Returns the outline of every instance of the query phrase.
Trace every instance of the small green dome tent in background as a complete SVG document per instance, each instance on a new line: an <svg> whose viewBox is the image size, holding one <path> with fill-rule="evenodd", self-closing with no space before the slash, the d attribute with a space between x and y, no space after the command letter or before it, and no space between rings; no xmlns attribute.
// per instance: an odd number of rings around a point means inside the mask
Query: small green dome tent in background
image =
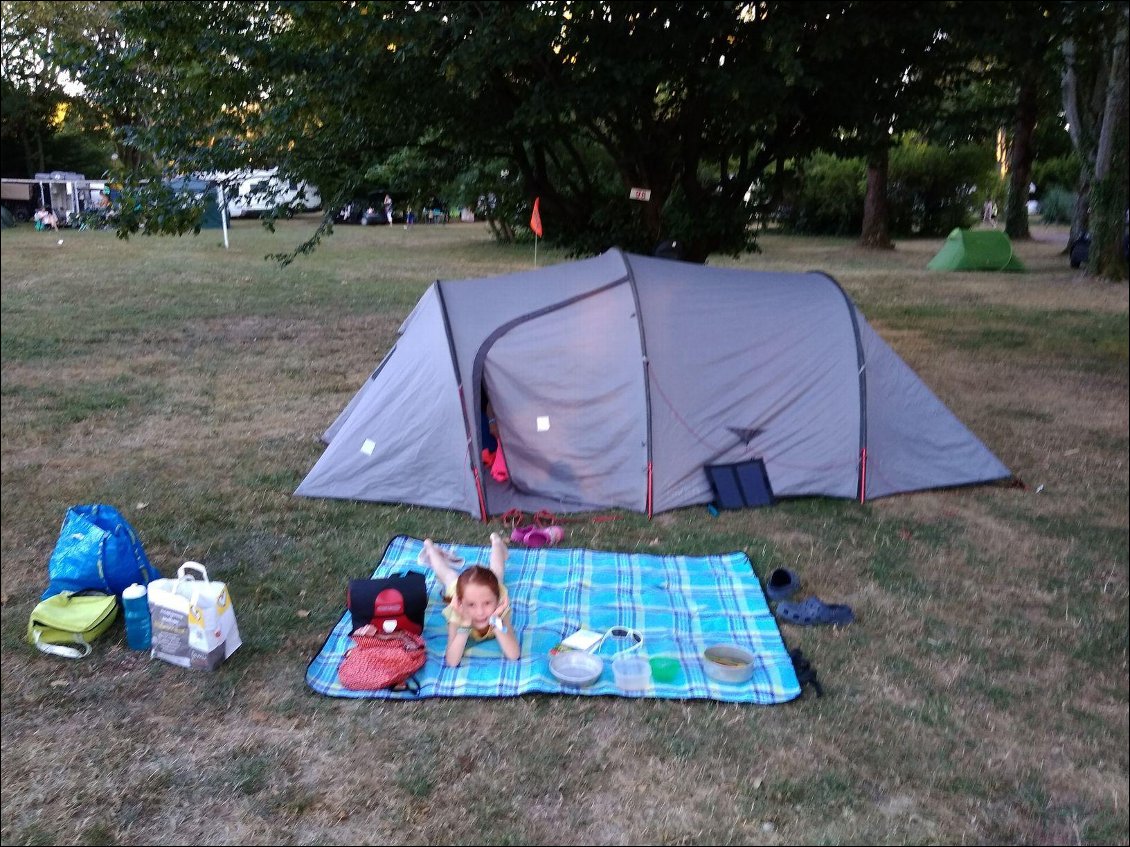
<svg viewBox="0 0 1130 847"><path fill-rule="evenodd" d="M1025 272L1025 267L1015 255L1009 237L1001 230L971 230L955 228L949 235L940 250L926 266L931 270L956 271L996 271Z"/></svg>

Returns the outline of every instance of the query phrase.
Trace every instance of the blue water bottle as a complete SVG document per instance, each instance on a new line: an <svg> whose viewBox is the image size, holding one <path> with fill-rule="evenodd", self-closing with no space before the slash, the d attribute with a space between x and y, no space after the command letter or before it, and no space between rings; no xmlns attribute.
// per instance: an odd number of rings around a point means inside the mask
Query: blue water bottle
<svg viewBox="0 0 1130 847"><path fill-rule="evenodd" d="M146 587L136 583L131 585L122 592L122 599L124 610L127 641L129 648L137 650L149 650L151 646L151 620Z"/></svg>

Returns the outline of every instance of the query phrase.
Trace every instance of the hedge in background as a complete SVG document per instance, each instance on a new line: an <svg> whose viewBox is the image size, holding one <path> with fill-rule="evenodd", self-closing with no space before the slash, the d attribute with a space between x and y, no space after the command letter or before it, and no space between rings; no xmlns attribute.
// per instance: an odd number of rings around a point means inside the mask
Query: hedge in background
<svg viewBox="0 0 1130 847"><path fill-rule="evenodd" d="M999 187L992 148L972 145L949 149L913 141L891 150L888 194L891 234L897 236L946 236L954 227L968 227L979 213L982 202ZM861 231L866 169L864 159L842 159L822 153L809 158L797 171L797 188L779 217L787 229L798 233L832 235L855 235Z"/></svg>
<svg viewBox="0 0 1130 847"><path fill-rule="evenodd" d="M1057 188L1070 192L1074 192L1078 183L1081 167L1080 161L1077 155L1073 153L1066 156L1037 161L1033 164L1032 179L1036 186L1036 196L1041 202L1042 207L1046 194L1051 190Z"/></svg>
<svg viewBox="0 0 1130 847"><path fill-rule="evenodd" d="M864 161L857 158L841 159L827 153L817 153L797 168L797 191L782 210L781 220L786 228L796 233L846 236L859 234L862 224L866 169Z"/></svg>
<svg viewBox="0 0 1130 847"><path fill-rule="evenodd" d="M1055 224L1071 224L1076 204L1076 193L1056 185L1043 192L1040 202L1040 211L1044 223Z"/></svg>

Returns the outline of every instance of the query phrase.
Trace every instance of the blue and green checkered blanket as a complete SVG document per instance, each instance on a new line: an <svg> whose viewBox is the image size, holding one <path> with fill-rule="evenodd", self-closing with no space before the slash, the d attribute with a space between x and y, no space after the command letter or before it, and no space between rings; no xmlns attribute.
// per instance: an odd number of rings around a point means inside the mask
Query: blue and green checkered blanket
<svg viewBox="0 0 1130 847"><path fill-rule="evenodd" d="M446 626L442 616L443 600L430 569L417 562L423 541L400 535L389 543L374 578L416 569L426 574L430 596L423 635L429 652L426 665L417 676L420 693L348 690L338 682L337 671L350 644L351 615L346 611L307 670L306 681L317 693L348 698L489 697L514 696L532 692L688 699L774 704L797 698L802 693L790 658L747 555L739 552L706 557L662 556L562 548L510 548L505 578L512 608L512 622L521 643L521 659L505 661L494 639L469 647L459 667L445 667ZM619 625L640 631L644 639L640 654L676 658L681 669L672 682L652 681L646 690L627 692L616 687L609 660L599 680L580 689L560 682L549 672L549 653L562 639L581 628L602 632ZM750 649L759 657L753 679L744 683L722 683L705 676L700 655L707 646L721 643L734 643ZM447 545L469 564L489 565L489 547ZM626 645L609 638L597 653L608 660Z"/></svg>

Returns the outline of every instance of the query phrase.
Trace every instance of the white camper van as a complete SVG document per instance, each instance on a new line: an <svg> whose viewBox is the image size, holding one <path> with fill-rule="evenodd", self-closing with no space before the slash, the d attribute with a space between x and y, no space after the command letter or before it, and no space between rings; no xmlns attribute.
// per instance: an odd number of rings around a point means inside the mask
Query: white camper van
<svg viewBox="0 0 1130 847"><path fill-rule="evenodd" d="M304 183L295 184L279 178L276 169L256 170L241 174L228 191L227 207L229 219L258 216L269 212L279 205L292 204L296 210L312 211L321 207L321 199L317 188Z"/></svg>

